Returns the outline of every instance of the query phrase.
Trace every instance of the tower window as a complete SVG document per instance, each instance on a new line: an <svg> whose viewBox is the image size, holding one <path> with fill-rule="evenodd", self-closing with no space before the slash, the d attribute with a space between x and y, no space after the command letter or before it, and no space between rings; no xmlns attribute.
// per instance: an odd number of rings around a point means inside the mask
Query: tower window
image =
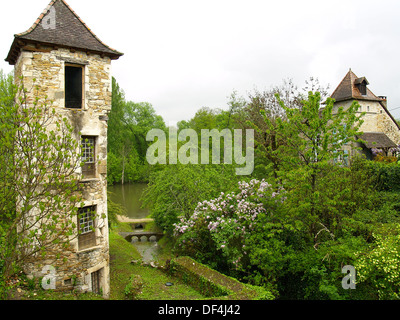
<svg viewBox="0 0 400 320"><path fill-rule="evenodd" d="M101 274L103 270L104 269L101 269L97 271L92 273L91 274L92 292L97 294L101 294Z"/></svg>
<svg viewBox="0 0 400 320"><path fill-rule="evenodd" d="M79 233L78 240L79 251L80 250L92 247L96 245L95 224L96 206L90 206L79 209L78 214L78 222L79 220L78 229Z"/></svg>
<svg viewBox="0 0 400 320"><path fill-rule="evenodd" d="M65 108L73 108L78 109L82 108L83 94L83 67L79 66L71 66L67 65L65 68Z"/></svg>
<svg viewBox="0 0 400 320"><path fill-rule="evenodd" d="M96 163L95 159L96 155L96 137L86 136L82 136L81 140L82 156L82 174L84 178L95 178L96 176Z"/></svg>

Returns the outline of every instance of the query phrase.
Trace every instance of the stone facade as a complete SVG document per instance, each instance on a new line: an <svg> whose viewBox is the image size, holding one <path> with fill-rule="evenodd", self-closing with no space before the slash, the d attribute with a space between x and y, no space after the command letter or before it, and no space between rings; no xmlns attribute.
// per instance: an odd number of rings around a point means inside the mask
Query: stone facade
<svg viewBox="0 0 400 320"><path fill-rule="evenodd" d="M357 137L362 139L363 143L356 143L357 149L354 149L349 145L343 147L350 155L353 152L362 152L368 159L372 159L374 156L372 152L372 148L381 148L386 154L390 153L390 148L400 145L400 127L387 109L387 97L377 96L368 88L369 82L365 77L358 78L354 72L350 69L338 86L334 91L331 96L335 101L333 112L337 111L340 106L345 110L356 100L360 106L359 113L365 113L362 124L359 131L363 132L363 136Z"/></svg>
<svg viewBox="0 0 400 320"><path fill-rule="evenodd" d="M380 102L374 101L367 101L359 100L360 108L359 112L365 112L363 119L363 123L360 128L360 132L378 132L385 133L395 144L400 145L400 131L398 127L385 109ZM344 101L335 103L334 108L342 107L345 109L349 107L352 104L353 100Z"/></svg>
<svg viewBox="0 0 400 320"><path fill-rule="evenodd" d="M40 103L51 104L55 109L57 114L69 120L74 130L74 138L81 143L85 163L75 171L80 180L80 193L84 199L77 218L75 215L76 233L70 236L70 245L67 249L60 249L26 264L26 273L32 277L43 277L48 275L48 267L51 266L51 275L55 282L55 290L91 291L102 294L105 298L109 297L110 289L109 262L109 239L107 203L107 126L108 114L111 110L112 89L111 62L124 55L101 42L64 0L52 0L30 29L15 36L6 60L14 67L15 79L18 85L22 84L26 90L26 103L32 106L36 99ZM35 207L29 214L35 215ZM49 129L55 126L50 124ZM75 150L78 155L80 150Z"/></svg>
<svg viewBox="0 0 400 320"><path fill-rule="evenodd" d="M50 47L41 50L49 52L42 52L22 51L15 65L15 79L19 80L23 75L25 89L32 90L36 85L38 90L35 90L35 96L41 100L52 101L54 106L64 108L65 104L64 93L65 65L75 65L84 67L84 104L81 110L102 115L106 115L111 109L111 97L112 93L111 80L111 59L107 57L101 57L98 55L89 55L83 52L71 52L70 50L61 48L53 51Z"/></svg>
<svg viewBox="0 0 400 320"><path fill-rule="evenodd" d="M58 261L51 256L27 266L28 273L37 277L45 276L42 272L44 266L51 265L56 268L56 290L65 290L92 291L92 274L98 272L97 276L103 296L108 298L110 289L109 278L109 251L107 205L107 115L111 108L111 59L95 55L91 55L81 52L72 52L67 49L58 49L45 52L22 51L15 66L15 78L21 81L27 90L27 101L31 103L36 98L43 102L51 102L56 111L69 119L74 128L75 138L79 141L82 136L88 136L95 137L96 171L95 176L81 181L81 190L84 200L84 207L95 206L97 215L95 225L96 243L92 247L79 250L78 240L76 236L71 237L71 247L67 255L68 259ZM64 72L66 64L82 67L84 76L83 105L81 109L71 109L65 108L64 90L65 86L65 76ZM77 174L81 174L79 167ZM76 217L75 223L79 225Z"/></svg>

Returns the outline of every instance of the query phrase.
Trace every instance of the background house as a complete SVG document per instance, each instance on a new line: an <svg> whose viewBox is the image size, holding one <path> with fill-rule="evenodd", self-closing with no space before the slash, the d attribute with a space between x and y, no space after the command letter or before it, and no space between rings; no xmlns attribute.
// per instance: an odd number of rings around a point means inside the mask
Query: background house
<svg viewBox="0 0 400 320"><path fill-rule="evenodd" d="M386 154L390 148L397 147L400 143L400 126L389 112L387 104L387 97L383 96L377 96L368 88L369 82L364 76L360 78L350 69L338 86L334 91L331 96L336 101L334 105L336 109L341 106L345 109L351 105L356 99L361 107L359 112L365 112L364 122L359 130L364 133L359 138L366 142L358 145L362 149L362 153L366 155L368 159L373 159L373 154L372 149L377 148L382 149Z"/></svg>

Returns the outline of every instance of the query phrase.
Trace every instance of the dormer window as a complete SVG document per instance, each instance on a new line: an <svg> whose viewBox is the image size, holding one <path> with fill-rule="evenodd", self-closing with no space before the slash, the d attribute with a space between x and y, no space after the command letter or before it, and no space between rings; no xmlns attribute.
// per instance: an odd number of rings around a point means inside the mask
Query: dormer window
<svg viewBox="0 0 400 320"><path fill-rule="evenodd" d="M83 70L83 66L66 65L65 68L65 107L75 109L81 109L83 105L83 78L84 74Z"/></svg>
<svg viewBox="0 0 400 320"><path fill-rule="evenodd" d="M359 88L361 95L365 95L367 94L366 85L365 83L361 83Z"/></svg>
<svg viewBox="0 0 400 320"><path fill-rule="evenodd" d="M355 80L355 85L358 89L361 95L366 96L367 94L367 86L369 83L365 77L363 77Z"/></svg>

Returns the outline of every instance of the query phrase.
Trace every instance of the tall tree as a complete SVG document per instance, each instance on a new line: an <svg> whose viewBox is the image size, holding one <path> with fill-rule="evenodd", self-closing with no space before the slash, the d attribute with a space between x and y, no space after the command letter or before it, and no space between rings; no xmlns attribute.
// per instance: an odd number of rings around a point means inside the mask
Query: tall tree
<svg viewBox="0 0 400 320"><path fill-rule="evenodd" d="M309 91L316 92L320 92L322 99L326 99L328 95L327 88L323 87L320 83L318 79L312 77L305 81L305 86L300 89L294 83L292 79L285 79L281 84L262 91L257 89L249 93L247 98L237 98L235 93L232 94L229 104L236 107L236 123L243 128L251 128L255 129L256 160L256 174L263 178L267 175L272 174L273 179L277 179L277 173L280 168L280 159L276 156L275 152L280 145L285 142L276 134L277 126L276 118L285 119L286 115L284 110L276 97L278 94L286 107L293 108L300 108L302 99L306 99ZM269 121L264 121L264 117L268 117Z"/></svg>
<svg viewBox="0 0 400 320"><path fill-rule="evenodd" d="M145 179L146 163L146 153L149 145L146 139L147 132L152 129L159 129L166 130L165 123L161 116L157 115L151 104L146 102L138 103L130 101L126 101L124 92L120 87L114 77L112 83L112 109L110 114L108 136L108 146L109 158L108 177L110 183L119 182L123 184L127 181L133 181Z"/></svg>
<svg viewBox="0 0 400 320"><path fill-rule="evenodd" d="M0 275L6 277L13 273L15 266L21 266L28 262L43 256L51 258L63 258L60 248L67 249L70 241L77 233L77 227L74 221L80 201L79 189L79 178L76 173L81 163L79 144L74 138L73 129L68 120L57 114L48 101L40 101L36 99L33 103L28 103L25 96L26 89L20 87L16 96L2 96L0 102L0 187ZM15 88L8 88L8 92L16 93Z"/></svg>
<svg viewBox="0 0 400 320"><path fill-rule="evenodd" d="M287 189L292 200L295 204L295 212L303 216L302 221L307 221L311 234L315 236L321 229L318 223L324 223L329 224L334 223L335 217L329 216L329 206L332 195L327 190L333 191L327 187L331 181L328 177L335 169L335 160L345 156L344 146L351 147L355 140L362 122L361 118L363 114L356 113L360 106L356 101L345 110L341 107L334 111L334 100L330 98L327 99L323 108L321 108L321 93L309 92L307 99L302 101L300 107L287 107L282 99L276 95L281 107L285 111L286 119L280 118L274 119L275 123L264 113L264 119L268 127L275 127L275 134L282 142L277 149L271 152L280 161L279 178L283 185Z"/></svg>

